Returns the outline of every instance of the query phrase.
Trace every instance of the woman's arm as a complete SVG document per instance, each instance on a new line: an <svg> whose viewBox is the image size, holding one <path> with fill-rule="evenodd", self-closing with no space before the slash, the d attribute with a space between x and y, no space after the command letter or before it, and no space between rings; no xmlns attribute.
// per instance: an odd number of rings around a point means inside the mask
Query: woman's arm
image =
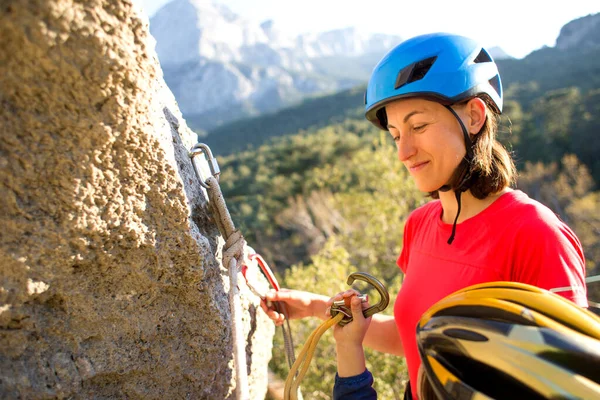
<svg viewBox="0 0 600 400"><path fill-rule="evenodd" d="M381 352L400 356L404 356L404 351L394 317L385 315L375 314L372 318L372 320L364 340L363 344L372 349Z"/></svg>
<svg viewBox="0 0 600 400"><path fill-rule="evenodd" d="M327 304L329 297L309 292L296 290L282 289L281 290L268 292L265 299L261 299L260 305L270 319L278 326L283 324L285 320L285 316L281 313L275 310L271 302L279 302L284 303L286 307L287 317L291 320L315 316L323 320L329 318L326 314Z"/></svg>

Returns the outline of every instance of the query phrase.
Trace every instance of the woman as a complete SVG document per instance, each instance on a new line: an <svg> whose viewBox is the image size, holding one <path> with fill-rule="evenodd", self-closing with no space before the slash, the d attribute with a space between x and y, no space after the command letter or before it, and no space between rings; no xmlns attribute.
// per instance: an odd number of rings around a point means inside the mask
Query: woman
<svg viewBox="0 0 600 400"><path fill-rule="evenodd" d="M546 289L564 288L559 294L586 308L585 263L581 245L575 234L551 211L522 192L510 188L517 173L509 154L495 138L498 118L502 110L502 89L497 67L487 51L471 39L455 35L439 33L419 36L405 41L390 51L373 70L365 95L366 118L379 128L388 131L396 143L399 159L409 171L419 190L428 193L435 199L412 212L405 225L403 247L397 263L406 277L394 305L394 317L374 316L364 337L364 344L376 350L406 357L413 398L417 398L415 388L420 362L415 341L415 327L422 313L438 300L459 289L478 283L494 281L513 281L527 283ZM342 292L331 299L307 292L281 291L268 296L269 300L287 302L290 319L314 316L326 319L326 311L334 300L354 295L353 291ZM278 324L283 322L283 316L262 304L264 310ZM342 337L344 330L358 329L350 324L339 330L335 337ZM356 335L349 335L353 339L341 343L355 343Z"/></svg>

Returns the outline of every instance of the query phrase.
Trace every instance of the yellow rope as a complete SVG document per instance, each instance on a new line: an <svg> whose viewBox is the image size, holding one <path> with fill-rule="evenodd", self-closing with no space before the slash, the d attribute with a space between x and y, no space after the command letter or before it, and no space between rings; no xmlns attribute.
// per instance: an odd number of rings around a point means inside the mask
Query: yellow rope
<svg viewBox="0 0 600 400"><path fill-rule="evenodd" d="M284 400L297 400L298 388L308 369L317 345L323 333L343 319L344 314L339 312L336 316L329 319L324 322L316 329L312 332L293 365L289 373L285 383L284 394ZM302 364L302 368L296 377L296 374Z"/></svg>

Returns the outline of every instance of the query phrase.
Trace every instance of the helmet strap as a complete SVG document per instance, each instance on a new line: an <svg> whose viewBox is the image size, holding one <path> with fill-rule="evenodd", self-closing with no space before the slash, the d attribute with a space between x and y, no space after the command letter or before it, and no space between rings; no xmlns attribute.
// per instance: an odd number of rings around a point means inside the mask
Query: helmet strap
<svg viewBox="0 0 600 400"><path fill-rule="evenodd" d="M457 190L456 192L455 190L455 195L457 202L458 207L457 208L457 212L453 223L452 230L451 234L447 242L450 246L451 245L454 239L456 232L456 227L458 218L460 214L461 208L461 196L462 192Z"/></svg>
<svg viewBox="0 0 600 400"><path fill-rule="evenodd" d="M465 143L466 151L466 158L469 162L473 159L474 155L473 150L473 144L467 130L462 121L458 115L452 107L448 105L444 106L454 115L458 122L460 126L463 133Z"/></svg>
<svg viewBox="0 0 600 400"><path fill-rule="evenodd" d="M466 128L458 115L451 106L446 105L445 107L455 116L462 130L464 138L466 150L466 154L465 156L457 168L463 169L460 180L456 186L455 191L455 195L457 202L457 211L452 228L452 233L447 242L449 245L453 242L456 232L456 226L461 210L461 193L469 189L471 174L471 163L474 157L473 144ZM448 191L452 188L448 183L439 189L439 191Z"/></svg>

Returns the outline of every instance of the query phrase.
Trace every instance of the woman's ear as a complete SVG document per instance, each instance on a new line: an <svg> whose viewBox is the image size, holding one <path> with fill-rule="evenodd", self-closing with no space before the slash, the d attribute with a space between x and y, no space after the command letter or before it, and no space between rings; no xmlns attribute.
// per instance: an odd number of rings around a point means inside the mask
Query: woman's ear
<svg viewBox="0 0 600 400"><path fill-rule="evenodd" d="M479 133L485 122L486 118L486 110L487 108L485 103L480 97L475 97L468 101L466 105L465 112L468 119L466 128L471 135L475 135Z"/></svg>

